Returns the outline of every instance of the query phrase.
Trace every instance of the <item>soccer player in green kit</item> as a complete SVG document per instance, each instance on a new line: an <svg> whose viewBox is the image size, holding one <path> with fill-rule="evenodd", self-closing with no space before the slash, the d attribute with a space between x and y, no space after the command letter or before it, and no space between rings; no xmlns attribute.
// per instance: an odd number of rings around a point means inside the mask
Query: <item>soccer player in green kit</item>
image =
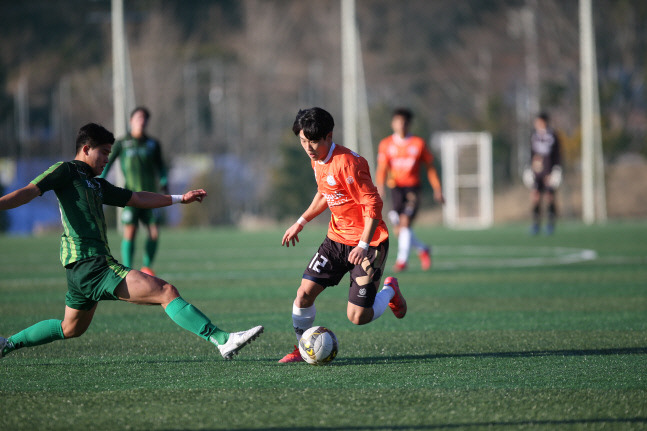
<svg viewBox="0 0 647 431"><path fill-rule="evenodd" d="M140 106L133 110L130 117L130 133L115 142L107 164L99 178L106 177L114 161L119 157L121 170L125 178L125 188L134 191L145 191L156 192L161 189L164 194L168 193L167 169L163 159L159 142L146 134L146 129L150 116L148 109ZM128 206L122 211L121 218L123 225L123 237L121 247L121 260L126 267L133 267L133 257L135 249L135 239L139 222L146 226L148 235L145 246L141 271L151 275L156 275L152 269L152 264L157 250L159 238L159 213L151 209L144 209Z"/></svg>
<svg viewBox="0 0 647 431"><path fill-rule="evenodd" d="M104 179L94 177L102 172L107 162L114 140L113 134L99 125L90 123L80 128L76 142L76 155L73 161L56 163L26 186L0 198L0 210L7 210L23 205L51 189L55 192L59 203L63 228L59 258L66 269L68 284L64 320L53 319L41 321L5 339L0 336L0 358L19 348L36 346L58 340L80 336L87 331L100 300L121 300L137 304L161 305L170 318L181 327L215 344L225 359L230 359L243 347L263 332L263 326L257 326L246 331L228 333L215 326L202 312L182 298L174 286L160 279L122 265L111 256L107 240L107 232L102 205L129 206L140 208L157 208L179 203L201 202L208 194L203 190L194 190L181 195L166 195L143 191L135 192L114 186Z"/></svg>

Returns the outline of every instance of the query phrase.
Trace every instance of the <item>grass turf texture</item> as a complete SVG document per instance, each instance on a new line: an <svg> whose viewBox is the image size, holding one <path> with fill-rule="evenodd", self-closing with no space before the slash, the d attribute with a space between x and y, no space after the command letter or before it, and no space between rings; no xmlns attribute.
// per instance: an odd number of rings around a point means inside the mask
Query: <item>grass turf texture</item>
<svg viewBox="0 0 647 431"><path fill-rule="evenodd" d="M329 289L317 300L317 324L331 328L340 340L340 354L330 365L278 364L277 360L292 349L291 304L303 270L325 234L325 228L309 225L296 248L280 248L282 230L252 233L223 230L163 231L156 265L159 276L176 285L184 297L205 312L222 329L236 331L263 323L267 332L232 361L223 361L212 345L177 327L159 307L146 307L117 302L101 302L89 331L80 338L17 351L0 360L0 400L3 429L314 429L326 430L437 429L647 429L647 222L625 222L592 227L564 223L553 237L528 237L525 225L470 232L418 227L417 235L435 245L433 270L421 273L415 256L411 256L410 270L397 276L409 305L409 315L399 321L387 310L380 320L358 328L346 321L347 277L338 287ZM66 286L65 274L58 261L58 234L39 237L0 237L0 335L7 336L45 318L62 318ZM110 238L113 250L119 250L119 239L114 231ZM393 265L397 243L393 240L388 265ZM136 261L141 262L141 235Z"/></svg>

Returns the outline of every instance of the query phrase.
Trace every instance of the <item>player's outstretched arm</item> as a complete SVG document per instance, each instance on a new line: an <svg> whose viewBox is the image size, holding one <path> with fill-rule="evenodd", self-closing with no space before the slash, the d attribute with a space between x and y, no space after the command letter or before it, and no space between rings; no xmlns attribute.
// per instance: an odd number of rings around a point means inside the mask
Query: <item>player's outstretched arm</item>
<svg viewBox="0 0 647 431"><path fill-rule="evenodd" d="M445 200L442 191L442 189L439 178L438 173L434 166L431 163L427 168L427 174L429 182L432 187L434 191L434 198L438 203L444 204Z"/></svg>
<svg viewBox="0 0 647 431"><path fill-rule="evenodd" d="M29 202L40 195L40 189L35 185L30 183L26 186L1 197L0 198L0 210L6 210L15 208L23 205Z"/></svg>
<svg viewBox="0 0 647 431"><path fill-rule="evenodd" d="M203 189L188 191L182 195L166 195L143 191L133 193L129 201L127 202L127 206L131 206L139 208L158 208L168 206L174 203L181 203L186 204L194 202L200 202L207 196L207 192Z"/></svg>

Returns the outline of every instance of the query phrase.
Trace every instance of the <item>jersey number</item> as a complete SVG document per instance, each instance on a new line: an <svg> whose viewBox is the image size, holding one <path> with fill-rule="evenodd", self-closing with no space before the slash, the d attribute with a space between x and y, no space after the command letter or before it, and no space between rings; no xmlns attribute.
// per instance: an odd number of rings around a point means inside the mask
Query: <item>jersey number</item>
<svg viewBox="0 0 647 431"><path fill-rule="evenodd" d="M324 266L328 263L328 259L324 256L321 255L317 252L310 263L309 266L310 269L318 273L322 272L321 271L320 267L326 267Z"/></svg>

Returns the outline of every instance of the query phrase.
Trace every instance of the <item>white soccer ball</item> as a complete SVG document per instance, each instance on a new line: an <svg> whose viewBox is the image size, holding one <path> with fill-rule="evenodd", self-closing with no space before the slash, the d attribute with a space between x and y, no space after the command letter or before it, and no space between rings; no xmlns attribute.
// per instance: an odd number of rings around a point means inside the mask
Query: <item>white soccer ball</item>
<svg viewBox="0 0 647 431"><path fill-rule="evenodd" d="M302 357L307 363L315 365L323 365L333 360L336 356L338 352L338 343L335 334L330 330L322 326L314 326L305 331L299 341L299 351Z"/></svg>

